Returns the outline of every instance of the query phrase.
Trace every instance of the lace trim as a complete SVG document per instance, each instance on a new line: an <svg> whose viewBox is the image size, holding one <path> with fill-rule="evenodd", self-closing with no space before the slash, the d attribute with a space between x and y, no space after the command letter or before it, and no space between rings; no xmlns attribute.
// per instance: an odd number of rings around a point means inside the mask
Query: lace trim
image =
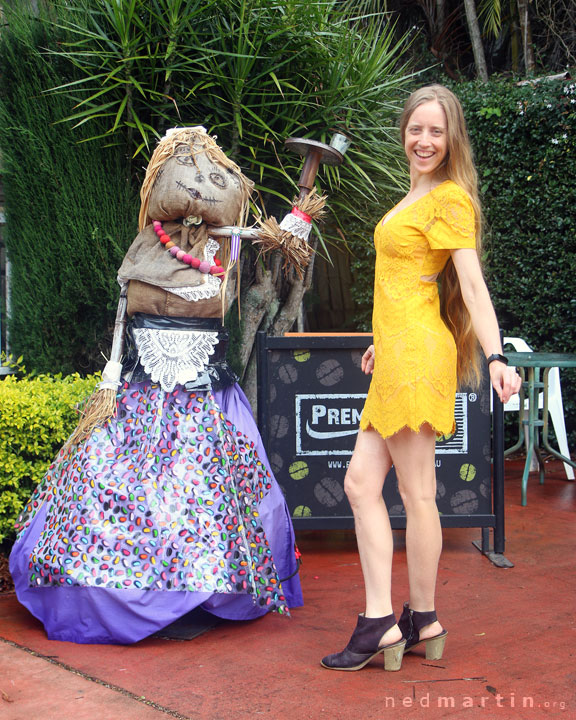
<svg viewBox="0 0 576 720"><path fill-rule="evenodd" d="M453 182L448 187L444 186L423 197L421 202L415 202L412 211L412 216L415 223L422 227L423 232L428 232L438 220L443 220L456 232L463 237L474 239L475 235L475 225L474 216L468 196Z"/></svg>
<svg viewBox="0 0 576 720"><path fill-rule="evenodd" d="M219 285L220 281L213 276L209 276L211 280L215 280L219 284L215 287L213 282L209 282L204 286L187 287L177 288L161 288L164 290L191 302L195 302L200 300L209 299L219 294L220 289Z"/></svg>
<svg viewBox="0 0 576 720"><path fill-rule="evenodd" d="M209 358L218 342L218 333L203 331L171 331L147 328L139 328L133 330L134 337L140 362L153 381L159 383L164 392L172 392L177 384L183 385L187 382L196 380L199 373L204 372L209 362Z"/></svg>
<svg viewBox="0 0 576 720"><path fill-rule="evenodd" d="M455 423L454 412L455 383L448 377L434 381L425 376L412 383L402 385L400 380L399 387L392 390L380 384L371 387L361 416L360 427L364 430L371 426L384 438L391 436L405 427L417 432L424 423L429 424L439 436L453 432Z"/></svg>
<svg viewBox="0 0 576 720"><path fill-rule="evenodd" d="M418 419L411 423L402 424L398 422L391 430L389 426L385 431L381 429L368 418L365 422L360 424L361 430L367 430L372 429L385 439L407 428L414 433L419 433L424 423L430 426L438 438L447 435L453 434L457 426L453 420L449 430L439 429L432 423L427 418L423 417L422 419Z"/></svg>
<svg viewBox="0 0 576 720"><path fill-rule="evenodd" d="M311 224L293 214L287 214L280 224L279 228L301 239L307 241L311 231Z"/></svg>

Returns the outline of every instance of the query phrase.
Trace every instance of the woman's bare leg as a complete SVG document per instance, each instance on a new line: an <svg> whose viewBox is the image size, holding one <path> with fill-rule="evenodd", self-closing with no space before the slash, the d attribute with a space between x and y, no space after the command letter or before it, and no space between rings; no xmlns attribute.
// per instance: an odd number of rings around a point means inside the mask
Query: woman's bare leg
<svg viewBox="0 0 576 720"><path fill-rule="evenodd" d="M393 538L387 509L382 496L383 483L391 466L391 458L384 439L374 430L360 431L345 480L344 487L354 515L356 535L366 594L366 604L365 615L372 618L383 617L393 612L391 600L391 574L393 550ZM396 624L381 638L380 645L393 643L401 639L401 632Z"/></svg>
<svg viewBox="0 0 576 720"><path fill-rule="evenodd" d="M435 432L427 425L423 425L419 433L405 429L385 440L396 471L400 493L405 507L407 520L406 535L406 545L410 594L409 603L412 610L425 612L435 609L435 592L438 566L442 545L442 532L436 501L435 448ZM436 635L442 631L440 624L436 622L423 629L419 636L423 639Z"/></svg>

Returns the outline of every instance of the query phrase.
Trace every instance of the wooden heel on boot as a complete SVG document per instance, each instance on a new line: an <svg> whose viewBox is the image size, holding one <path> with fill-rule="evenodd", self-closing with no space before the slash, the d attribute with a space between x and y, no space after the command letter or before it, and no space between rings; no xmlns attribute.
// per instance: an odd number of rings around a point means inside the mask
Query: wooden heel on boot
<svg viewBox="0 0 576 720"><path fill-rule="evenodd" d="M442 659L444 649L446 640L447 632L443 631L440 635L421 641L425 643L426 657L427 660L438 660Z"/></svg>
<svg viewBox="0 0 576 720"><path fill-rule="evenodd" d="M393 645L387 646L383 649L384 661L384 669L387 671L399 671L401 668L405 645L405 641L403 640Z"/></svg>

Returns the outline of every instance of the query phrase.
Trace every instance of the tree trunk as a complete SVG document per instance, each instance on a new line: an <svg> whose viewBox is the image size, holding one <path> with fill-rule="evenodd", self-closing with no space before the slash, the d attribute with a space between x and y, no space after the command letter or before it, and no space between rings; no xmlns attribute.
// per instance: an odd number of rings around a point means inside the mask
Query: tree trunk
<svg viewBox="0 0 576 720"><path fill-rule="evenodd" d="M516 10L516 0L510 0L510 31L511 53L511 63L512 71L517 74L519 73L520 65L520 60L519 39L520 35Z"/></svg>
<svg viewBox="0 0 576 720"><path fill-rule="evenodd" d="M531 31L531 26L529 14L529 0L517 0L519 20L522 42L525 69L526 75L533 75L535 70L535 63Z"/></svg>
<svg viewBox="0 0 576 720"><path fill-rule="evenodd" d="M445 0L436 0L436 26L438 31L441 32L444 27L444 24L446 19L445 4Z"/></svg>
<svg viewBox="0 0 576 720"><path fill-rule="evenodd" d="M240 360L244 369L242 387L251 405L254 417L257 418L257 377L256 332L263 329L273 336L281 336L292 329L299 319L304 295L311 288L314 264L314 254L311 259L302 279L293 274L289 278L290 287L287 299L281 302L279 292L281 283L274 283L275 272L280 272L280 256L273 258L271 270L259 270L257 281L247 292L242 304L242 346L240 350ZM312 241L314 249L318 242Z"/></svg>
<svg viewBox="0 0 576 720"><path fill-rule="evenodd" d="M478 77L484 82L488 82L488 74L485 56L477 14L474 0L464 0L466 14L468 26Z"/></svg>
<svg viewBox="0 0 576 720"><path fill-rule="evenodd" d="M243 294L241 304L242 310L241 325L242 329L241 336L241 345L239 349L239 361L242 368L246 368L252 354L256 336L264 318L273 306L277 306L278 301L273 280L273 272L268 269L258 268L256 282Z"/></svg>

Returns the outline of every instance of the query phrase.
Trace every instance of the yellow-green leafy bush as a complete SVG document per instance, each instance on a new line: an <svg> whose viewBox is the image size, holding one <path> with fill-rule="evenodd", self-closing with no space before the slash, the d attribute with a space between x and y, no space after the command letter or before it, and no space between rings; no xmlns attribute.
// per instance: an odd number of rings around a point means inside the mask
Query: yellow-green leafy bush
<svg viewBox="0 0 576 720"><path fill-rule="evenodd" d="M95 376L82 377L77 374L62 377L61 375L9 376L0 381L0 542L14 536L14 521L60 448L76 426L78 419L77 405L89 396L99 378Z"/></svg>

